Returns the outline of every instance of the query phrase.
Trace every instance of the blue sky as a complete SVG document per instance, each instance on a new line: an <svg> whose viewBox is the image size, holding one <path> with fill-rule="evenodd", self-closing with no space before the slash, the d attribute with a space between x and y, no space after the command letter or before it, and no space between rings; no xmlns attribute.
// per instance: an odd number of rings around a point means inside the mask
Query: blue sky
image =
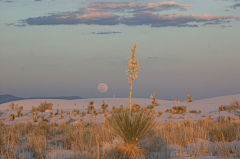
<svg viewBox="0 0 240 159"><path fill-rule="evenodd" d="M240 75L239 71L240 65L240 0L179 0L173 1L151 0L64 0L0 0L1 29L0 34L0 94L10 94L21 97L46 96L71 96L75 95L90 99L91 92L94 97L129 97L129 83L125 72L127 68L127 57L131 55L131 49L136 41L137 43L136 57L139 61L139 70L138 77L134 82L133 97L148 98L156 90L156 98L161 99L186 98L188 90L194 99L199 99L240 93ZM98 92L97 86L101 83L107 83L109 90L105 93Z"/></svg>

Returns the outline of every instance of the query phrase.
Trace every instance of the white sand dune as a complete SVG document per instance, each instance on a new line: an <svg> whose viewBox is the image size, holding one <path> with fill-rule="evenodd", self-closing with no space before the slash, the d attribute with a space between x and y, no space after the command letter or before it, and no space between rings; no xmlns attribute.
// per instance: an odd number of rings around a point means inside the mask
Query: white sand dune
<svg viewBox="0 0 240 159"><path fill-rule="evenodd" d="M60 124L64 122L68 122L72 124L78 123L79 120L86 121L92 120L90 121L97 123L102 123L105 121L104 114L99 114L95 116L91 114L86 114L85 117L71 113L70 115L67 115L67 111L79 110L81 112L86 112L86 109L90 101L94 101L94 105L97 110L100 110L103 100L110 106L106 109L110 110L114 104L118 108L121 104L125 108L129 106L129 98L95 98L91 99L64 100L56 99L33 99L14 101L14 104L18 104L19 106L23 106L23 111L22 109L23 117L16 117L14 121L10 121L9 114L17 114L17 111L10 110L6 111L8 109L11 102L0 104L0 108L2 115L0 115L0 122L4 123L4 125L10 125L22 122L24 123L31 122L35 124L39 124L33 122L32 115L29 111L33 106L37 107L41 102L53 103L53 110L50 110L43 113L39 113L37 119L39 120L42 115L43 115L45 119L48 119L48 123L54 123ZM240 94L236 94L234 95L230 95L198 100L196 100L190 103L184 102L177 103L173 104L173 101L164 100L156 99L160 106L155 106L154 111L162 111L162 116L158 118L158 113L155 114L155 121L159 123L167 121L176 122L180 122L184 120L190 119L194 121L201 119L205 119L210 117L216 120L221 116L227 116L234 120L239 120L240 110L230 112L228 111L224 111L218 112L218 107L222 105L226 105L234 101L240 101ZM167 109L172 109L173 105L176 106L187 106L187 113L184 113L184 119L183 119L183 114L179 114L165 113L164 111ZM146 107L147 105L151 104L152 100L143 98L132 98L132 104L138 104L142 107ZM57 153L64 158L68 158L65 156L71 156L73 153L73 151L67 150L62 150ZM62 115L63 119L61 119L61 115L55 115L54 118L48 118L51 112L56 113L57 109L65 111ZM202 111L200 114L188 113L189 110L193 110ZM53 151L47 155L47 158L51 158L55 151ZM198 159L205 159L210 158L209 156L202 156ZM212 158L224 158L219 156L212 156ZM169 146L176 148L180 146L174 145ZM185 156L181 157L186 159L191 157ZM169 118L170 114L173 117ZM239 141L236 143L240 145Z"/></svg>

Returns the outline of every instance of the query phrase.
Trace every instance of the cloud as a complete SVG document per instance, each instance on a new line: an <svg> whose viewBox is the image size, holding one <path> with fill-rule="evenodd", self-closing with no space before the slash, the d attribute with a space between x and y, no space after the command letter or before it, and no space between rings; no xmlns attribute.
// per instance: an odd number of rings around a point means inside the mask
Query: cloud
<svg viewBox="0 0 240 159"><path fill-rule="evenodd" d="M147 59L158 59L163 57L147 57Z"/></svg>
<svg viewBox="0 0 240 159"><path fill-rule="evenodd" d="M240 1L240 0L213 0L216 1L225 1L232 2L236 2Z"/></svg>
<svg viewBox="0 0 240 159"><path fill-rule="evenodd" d="M1 2L12 3L14 2L10 0L6 0L4 1L0 0Z"/></svg>
<svg viewBox="0 0 240 159"><path fill-rule="evenodd" d="M175 14L163 14L165 15L159 14L154 14L140 13L142 14L137 14L133 17L129 17L122 20L123 21L122 23L129 25L142 25L151 24L152 27L159 27L174 26L178 26L182 27L185 26L198 27L195 25L186 25L187 23L192 22L209 22L209 21L213 23L219 23L224 19L233 18L233 16L226 15L224 16L218 16L206 14L202 15L190 14L185 15Z"/></svg>
<svg viewBox="0 0 240 159"><path fill-rule="evenodd" d="M237 20L240 20L240 16L234 18Z"/></svg>
<svg viewBox="0 0 240 159"><path fill-rule="evenodd" d="M240 7L240 3L237 3L229 7L235 9L238 7Z"/></svg>
<svg viewBox="0 0 240 159"><path fill-rule="evenodd" d="M221 28L224 29L222 28L233 27L231 25L229 26L224 25L220 25Z"/></svg>
<svg viewBox="0 0 240 159"><path fill-rule="evenodd" d="M120 32L96 32L98 33L92 32L92 34L109 34L122 33Z"/></svg>
<svg viewBox="0 0 240 159"><path fill-rule="evenodd" d="M194 6L181 4L171 1L167 1L159 4L151 3L114 3L98 2L90 4L87 8L81 8L77 11L69 12L61 12L44 16L29 18L21 21L22 23L30 25L75 25L79 24L96 25L115 25L122 24L130 26L148 25L152 27L165 27L169 26L188 27L198 27L197 23L202 22L206 24L221 24L227 21L223 21L234 17L230 15L220 16L206 14L202 15L190 14L185 15L175 14L160 14L159 12L166 10L176 9L181 10L185 10L189 7L193 7ZM128 16L122 16L122 13L128 13ZM119 12L121 15L120 17ZM188 24L193 23L195 24Z"/></svg>

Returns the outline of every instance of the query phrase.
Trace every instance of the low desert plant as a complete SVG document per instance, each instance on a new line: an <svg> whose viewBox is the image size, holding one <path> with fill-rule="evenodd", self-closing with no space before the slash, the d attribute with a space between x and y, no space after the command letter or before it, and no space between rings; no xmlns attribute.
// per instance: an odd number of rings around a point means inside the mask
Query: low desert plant
<svg viewBox="0 0 240 159"><path fill-rule="evenodd" d="M52 110L52 108L53 104L51 103L47 103L45 100L44 104L42 101L38 107L36 107L32 106L32 110L29 111L31 112L40 111L41 112L45 112L47 110Z"/></svg>
<svg viewBox="0 0 240 159"><path fill-rule="evenodd" d="M115 114L110 118L108 118L108 121L111 128L111 132L118 137L123 140L123 144L118 145L115 147L109 150L109 154L111 157L120 158L124 158L135 159L145 157L145 158L149 157L149 153L140 145L147 140L150 134L149 133L152 128L154 125L152 116L142 111L139 113L134 113L130 114L131 112L127 110L125 112L117 114Z"/></svg>
<svg viewBox="0 0 240 159"><path fill-rule="evenodd" d="M167 113L172 113L172 109L168 109L164 111Z"/></svg>
<svg viewBox="0 0 240 159"><path fill-rule="evenodd" d="M21 107L17 106L20 104L14 104L14 102L12 102L9 106L10 109L13 110L22 110L23 108L23 106L19 106Z"/></svg>
<svg viewBox="0 0 240 159"><path fill-rule="evenodd" d="M81 115L81 117L84 117L86 113L84 112L82 112Z"/></svg>
<svg viewBox="0 0 240 159"><path fill-rule="evenodd" d="M69 115L72 113L69 111L67 111L66 114Z"/></svg>
<svg viewBox="0 0 240 159"><path fill-rule="evenodd" d="M162 115L162 111L158 111L158 117L161 117Z"/></svg>
<svg viewBox="0 0 240 159"><path fill-rule="evenodd" d="M227 105L222 105L218 107L218 111L227 111L228 109L228 111L240 109L240 106L238 101L236 100L232 102L231 102Z"/></svg>
<svg viewBox="0 0 240 159"><path fill-rule="evenodd" d="M201 112L201 110L197 111L198 110L189 110L189 114L190 113L200 114Z"/></svg>
<svg viewBox="0 0 240 159"><path fill-rule="evenodd" d="M158 106L160 104L158 104L156 99L155 96L155 90L152 96L152 93L150 97L153 101L152 102L153 105Z"/></svg>
<svg viewBox="0 0 240 159"><path fill-rule="evenodd" d="M15 114L11 114L9 115L10 117L10 121L13 121L15 118Z"/></svg>
<svg viewBox="0 0 240 159"><path fill-rule="evenodd" d="M61 115L59 113L59 109L56 110L58 111L54 114L57 115Z"/></svg>
<svg viewBox="0 0 240 159"><path fill-rule="evenodd" d="M185 106L173 106L172 111L173 114L181 114L186 112L187 107Z"/></svg>
<svg viewBox="0 0 240 159"><path fill-rule="evenodd" d="M140 107L141 108L139 104L133 104L133 108L136 112L140 111Z"/></svg>
<svg viewBox="0 0 240 159"><path fill-rule="evenodd" d="M187 102L193 102L192 98L189 94L189 91L188 93Z"/></svg>
<svg viewBox="0 0 240 159"><path fill-rule="evenodd" d="M152 104L149 105L145 108L149 109L153 109L155 106Z"/></svg>

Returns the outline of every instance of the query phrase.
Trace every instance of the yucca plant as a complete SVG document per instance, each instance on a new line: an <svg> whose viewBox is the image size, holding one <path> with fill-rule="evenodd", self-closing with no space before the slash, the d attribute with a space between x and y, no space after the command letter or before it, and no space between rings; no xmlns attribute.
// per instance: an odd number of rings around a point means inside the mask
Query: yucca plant
<svg viewBox="0 0 240 159"><path fill-rule="evenodd" d="M150 114L145 113L147 112L142 111L139 113L131 113L131 116L129 110L126 110L122 113L115 114L110 118L108 118L108 121L111 128L110 131L115 135L123 140L123 144L121 144L109 150L109 155L114 158L114 157L120 159L131 159L144 158L148 158L151 156L150 155L141 145L148 140L151 135L150 131L154 125L153 118Z"/></svg>
<svg viewBox="0 0 240 159"><path fill-rule="evenodd" d="M129 88L130 90L129 97L130 113L131 111L131 100L132 92L133 82L137 77L139 67L138 66L138 60L135 60L135 56L138 54L135 54L136 48L137 43L136 42L131 50L131 54L132 58L130 60L128 56L128 61L129 63L127 64L128 68L129 69L125 72L127 72L128 80L130 84L130 88Z"/></svg>

